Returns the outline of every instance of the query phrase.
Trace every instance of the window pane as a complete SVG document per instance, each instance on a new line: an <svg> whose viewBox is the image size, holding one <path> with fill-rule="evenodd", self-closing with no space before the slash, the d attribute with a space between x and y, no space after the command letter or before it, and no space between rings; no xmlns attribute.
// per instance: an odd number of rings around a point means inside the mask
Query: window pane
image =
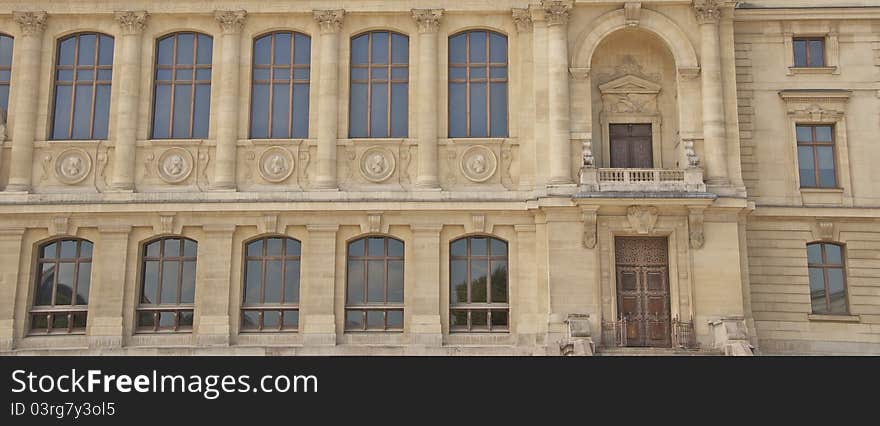
<svg viewBox="0 0 880 426"><path fill-rule="evenodd" d="M404 261L388 261L388 294L387 298L389 303L401 303L405 300L403 299L404 287Z"/></svg>
<svg viewBox="0 0 880 426"><path fill-rule="evenodd" d="M388 64L388 53L389 34L386 32L372 32L371 55L371 62L374 64Z"/></svg>
<svg viewBox="0 0 880 426"><path fill-rule="evenodd" d="M308 138L309 107L309 84L294 84L294 90L293 130L291 137L296 138Z"/></svg>
<svg viewBox="0 0 880 426"><path fill-rule="evenodd" d="M826 263L831 264L842 264L842 258L841 247L833 244L823 244L825 249L826 259Z"/></svg>
<svg viewBox="0 0 880 426"><path fill-rule="evenodd" d="M843 270L838 268L827 268L830 304L830 309L831 313L840 314L844 314L848 312L845 289L844 283Z"/></svg>
<svg viewBox="0 0 880 426"><path fill-rule="evenodd" d="M472 83L470 86L470 137L488 137L487 118L487 85L483 83L476 84Z"/></svg>
<svg viewBox="0 0 880 426"><path fill-rule="evenodd" d="M449 137L467 137L467 120L466 97L466 83L450 83L449 86Z"/></svg>
<svg viewBox="0 0 880 426"><path fill-rule="evenodd" d="M310 37L300 34L295 34L295 40L294 63L298 65L303 65L310 64Z"/></svg>
<svg viewBox="0 0 880 426"><path fill-rule="evenodd" d="M266 241L266 256L282 256L282 238L268 238Z"/></svg>
<svg viewBox="0 0 880 426"><path fill-rule="evenodd" d="M390 238L388 240L388 256L395 257L400 257L404 256L404 247L403 242Z"/></svg>
<svg viewBox="0 0 880 426"><path fill-rule="evenodd" d="M72 259L76 257L77 244L77 240L65 240L61 242L60 257L64 259Z"/></svg>
<svg viewBox="0 0 880 426"><path fill-rule="evenodd" d="M144 269L143 286L141 298L141 303L148 304L158 303L158 297L157 293L158 289L158 277L159 271L158 267L159 263L158 261L146 261Z"/></svg>
<svg viewBox="0 0 880 426"><path fill-rule="evenodd" d="M507 256L507 245L504 241L494 238L490 238L491 250L491 256Z"/></svg>
<svg viewBox="0 0 880 426"><path fill-rule="evenodd" d="M491 313L491 320L493 328L504 328L508 327L508 312L505 310L492 310Z"/></svg>
<svg viewBox="0 0 880 426"><path fill-rule="evenodd" d="M816 132L816 141L821 142L832 142L832 132L833 126L818 126L815 128Z"/></svg>
<svg viewBox="0 0 880 426"><path fill-rule="evenodd" d="M390 329L399 329L403 328L403 312L398 310L394 310L392 311L387 311L386 314L387 327Z"/></svg>
<svg viewBox="0 0 880 426"><path fill-rule="evenodd" d="M191 327L193 324L193 311L178 311L178 327Z"/></svg>
<svg viewBox="0 0 880 426"><path fill-rule="evenodd" d="M798 147L798 160L800 183L802 187L814 187L817 185L814 166L813 152L813 148L808 146Z"/></svg>
<svg viewBox="0 0 880 426"><path fill-rule="evenodd" d="M196 261L185 261L183 264L183 272L181 286L181 298L180 303L194 303Z"/></svg>
<svg viewBox="0 0 880 426"><path fill-rule="evenodd" d="M91 108L92 100L92 86L88 85L76 85L75 95L74 116L72 139L86 139L90 138L91 132L91 116L92 112Z"/></svg>
<svg viewBox="0 0 880 426"><path fill-rule="evenodd" d="M281 261L266 261L266 276L264 300L265 303L280 303L282 295L281 290L282 281L281 270Z"/></svg>
<svg viewBox="0 0 880 426"><path fill-rule="evenodd" d="M288 129L290 116L289 107L289 94L290 86L285 84L273 86L272 124L272 138L285 138L289 137Z"/></svg>
<svg viewBox="0 0 880 426"><path fill-rule="evenodd" d="M164 257L176 257L180 256L180 247L181 243L180 239L176 238L168 238L164 240Z"/></svg>
<svg viewBox="0 0 880 426"><path fill-rule="evenodd" d="M79 265L77 280L77 294L75 304L80 305L87 305L89 296L91 268L91 263L84 262Z"/></svg>
<svg viewBox="0 0 880 426"><path fill-rule="evenodd" d="M246 262L245 277L245 304L255 304L260 303L260 298L262 274L262 266L260 261L251 260Z"/></svg>
<svg viewBox="0 0 880 426"><path fill-rule="evenodd" d="M508 302L508 291L507 286L508 278L507 261L491 261L491 303L504 303Z"/></svg>
<svg viewBox="0 0 880 426"><path fill-rule="evenodd" d="M7 85L0 85L0 109L7 110L8 112L8 104L9 86Z"/></svg>
<svg viewBox="0 0 880 426"><path fill-rule="evenodd" d="M450 252L451 256L467 256L467 239L461 239L456 241L451 244Z"/></svg>
<svg viewBox="0 0 880 426"><path fill-rule="evenodd" d="M285 267L285 279L284 302L287 303L298 303L299 301L300 261L287 261Z"/></svg>
<svg viewBox="0 0 880 426"><path fill-rule="evenodd" d="M257 329L259 326L259 316L257 311L243 311L242 316L242 329L249 330Z"/></svg>
<svg viewBox="0 0 880 426"><path fill-rule="evenodd" d="M372 84L370 112L370 137L388 137L388 110L388 101L387 84L382 83L380 84Z"/></svg>
<svg viewBox="0 0 880 426"><path fill-rule="evenodd" d="M480 310L471 311L471 324L472 328L477 329L485 329L488 325L488 311Z"/></svg>
<svg viewBox="0 0 880 426"><path fill-rule="evenodd" d="M212 62L212 47L213 42L210 36L200 34L198 37L198 52L197 63L201 65L210 65Z"/></svg>
<svg viewBox="0 0 880 426"><path fill-rule="evenodd" d="M68 65L74 65L74 58L76 43L77 38L75 36L66 39L61 42L59 46L58 59L58 64L63 66Z"/></svg>
<svg viewBox="0 0 880 426"><path fill-rule="evenodd" d="M368 296L367 303L383 303L385 300L385 261L368 261Z"/></svg>
<svg viewBox="0 0 880 426"><path fill-rule="evenodd" d="M352 64L364 64L368 63L368 44L369 34L364 34L353 39L351 46L351 52Z"/></svg>
<svg viewBox="0 0 880 426"><path fill-rule="evenodd" d="M483 303L487 302L487 262L484 260L472 260L470 263L471 303Z"/></svg>
<svg viewBox="0 0 880 426"><path fill-rule="evenodd" d="M179 262L175 261L165 261L162 266L162 284L160 304L174 304L178 303L178 297L177 295L179 283Z"/></svg>
<svg viewBox="0 0 880 426"><path fill-rule="evenodd" d="M173 51L174 36L163 39L159 41L157 51L157 63L160 65L172 65Z"/></svg>
<svg viewBox="0 0 880 426"><path fill-rule="evenodd" d="M265 84L254 84L252 93L251 112L251 138L268 138L268 119L269 113L268 109L269 101L269 85Z"/></svg>
<svg viewBox="0 0 880 426"><path fill-rule="evenodd" d="M159 312L159 328L171 328L174 326L175 318L175 314L172 312Z"/></svg>
<svg viewBox="0 0 880 426"><path fill-rule="evenodd" d="M92 257L93 245L91 242L87 241L80 241L80 252L79 256L82 258L90 258Z"/></svg>
<svg viewBox="0 0 880 426"><path fill-rule="evenodd" d="M263 311L263 325L264 329L276 329L280 326L281 315L279 311Z"/></svg>
<svg viewBox="0 0 880 426"><path fill-rule="evenodd" d="M158 139L167 138L170 136L168 132L169 128L170 100L170 86L166 85L157 85L155 91L153 129L153 137Z"/></svg>
<svg viewBox="0 0 880 426"><path fill-rule="evenodd" d="M346 329L363 330L365 324L364 315L364 311L346 311L346 318L345 327Z"/></svg>
<svg viewBox="0 0 880 426"><path fill-rule="evenodd" d="M810 40L810 62L809 66L818 67L824 66L824 42L820 40Z"/></svg>
<svg viewBox="0 0 880 426"><path fill-rule="evenodd" d="M274 56L274 65L286 65L290 64L291 58L291 44L292 38L290 33L275 33Z"/></svg>
<svg viewBox="0 0 880 426"><path fill-rule="evenodd" d="M368 256L385 256L385 238L369 238L368 243Z"/></svg>
<svg viewBox="0 0 880 426"><path fill-rule="evenodd" d="M810 290L812 309L813 313L827 313L825 295L825 287L824 276L822 268L809 268L809 280Z"/></svg>
<svg viewBox="0 0 880 426"><path fill-rule="evenodd" d="M364 239L360 239L349 244L349 256L364 256L365 241Z"/></svg>
<svg viewBox="0 0 880 426"><path fill-rule="evenodd" d="M301 252L301 246L300 242L290 238L286 238L285 241L285 248L287 256L300 256Z"/></svg>
<svg viewBox="0 0 880 426"><path fill-rule="evenodd" d="M491 83L491 137L507 137L507 83Z"/></svg>
<svg viewBox="0 0 880 426"><path fill-rule="evenodd" d="M5 66L7 67L11 66L12 61L12 57L13 47L14 42L12 37L4 36L0 36L0 66Z"/></svg>
<svg viewBox="0 0 880 426"><path fill-rule="evenodd" d="M197 256L197 244L195 241L184 239L184 256L193 257Z"/></svg>
<svg viewBox="0 0 880 426"><path fill-rule="evenodd" d="M60 263L58 267L58 272L55 300L55 305L71 305L73 300L73 288L75 279L74 270L74 263Z"/></svg>
<svg viewBox="0 0 880 426"><path fill-rule="evenodd" d="M820 178L819 186L824 187L836 187L836 175L835 170L833 148L830 146L819 146L817 149L819 168L819 180Z"/></svg>
<svg viewBox="0 0 880 426"><path fill-rule="evenodd" d="M41 331L45 332L48 327L48 315L42 314L34 315L32 317L31 329L35 331Z"/></svg>
<svg viewBox="0 0 880 426"><path fill-rule="evenodd" d="M360 261L348 261L347 294L347 300L348 304L362 304L364 301L364 262Z"/></svg>
<svg viewBox="0 0 880 426"><path fill-rule="evenodd" d="M817 265L822 263L821 244L810 244L807 246L808 262L810 264Z"/></svg>
<svg viewBox="0 0 880 426"><path fill-rule="evenodd" d="M451 311L451 327L467 327L467 311Z"/></svg>
<svg viewBox="0 0 880 426"><path fill-rule="evenodd" d="M350 137L367 137L367 84L351 83L350 122Z"/></svg>
<svg viewBox="0 0 880 426"><path fill-rule="evenodd" d="M210 85L204 84L196 84L194 115L193 138L206 138L208 135L210 107Z"/></svg>
<svg viewBox="0 0 880 426"><path fill-rule="evenodd" d="M67 329L68 325L69 318L67 313L58 313L53 315L52 328L55 329Z"/></svg>
<svg viewBox="0 0 880 426"><path fill-rule="evenodd" d="M53 132L52 139L67 139L70 122L70 111L72 92L72 86L56 86L54 113Z"/></svg>
<svg viewBox="0 0 880 426"><path fill-rule="evenodd" d="M408 63L408 37L398 34L392 34L392 63L397 64L403 64Z"/></svg>
<svg viewBox="0 0 880 426"><path fill-rule="evenodd" d="M452 304L461 303L467 303L467 287L468 281L466 276L467 272L467 261L463 260L454 260L451 262L450 281L452 293L450 299Z"/></svg>
<svg viewBox="0 0 880 426"><path fill-rule="evenodd" d="M397 83L392 85L392 96L391 137L407 137L408 129L408 84L402 83Z"/></svg>
<svg viewBox="0 0 880 426"><path fill-rule="evenodd" d="M488 253L487 238L479 237L470 238L470 245L471 243L470 251L471 256L486 256Z"/></svg>
<svg viewBox="0 0 880 426"><path fill-rule="evenodd" d="M190 138L190 120L192 93L192 85L177 85L174 90L174 104L173 123L172 138Z"/></svg>
<svg viewBox="0 0 880 426"><path fill-rule="evenodd" d="M108 85L97 85L95 91L95 105L94 130L93 139L106 139L108 134L110 95L111 87Z"/></svg>
<svg viewBox="0 0 880 426"><path fill-rule="evenodd" d="M466 63L466 44L467 34L463 33L450 38L449 41L449 63Z"/></svg>
<svg viewBox="0 0 880 426"><path fill-rule="evenodd" d="M138 312L137 318L138 318L137 322L137 326L143 328L148 328L152 329L154 326L154 313L150 311L143 312Z"/></svg>
<svg viewBox="0 0 880 426"><path fill-rule="evenodd" d="M246 255L249 257L257 257L262 256L262 249L264 241L265 240L261 239L252 242L247 245Z"/></svg>
<svg viewBox="0 0 880 426"><path fill-rule="evenodd" d="M482 31L469 32L470 41L469 46L469 58L471 63L485 63L487 58L486 54L487 44L487 33Z"/></svg>
<svg viewBox="0 0 880 426"><path fill-rule="evenodd" d="M806 41L802 40L794 40L794 54L795 66L799 67L803 67L807 65L806 57L807 45Z"/></svg>
<svg viewBox="0 0 880 426"><path fill-rule="evenodd" d="M184 65L186 64L193 65L194 34L184 33L177 35L176 63L179 65Z"/></svg>
<svg viewBox="0 0 880 426"><path fill-rule="evenodd" d="M112 38L107 36L101 35L99 43L99 52L98 65L112 65L113 60L113 56L114 42Z"/></svg>
<svg viewBox="0 0 880 426"><path fill-rule="evenodd" d="M58 242L54 242L44 246L41 253L40 258L43 259L53 259L57 257Z"/></svg>
<svg viewBox="0 0 880 426"><path fill-rule="evenodd" d="M96 47L96 40L97 38L95 34L84 34L79 36L78 56L77 63L79 66L86 65L95 65Z"/></svg>
<svg viewBox="0 0 880 426"><path fill-rule="evenodd" d="M367 329L384 329L384 311L367 311Z"/></svg>
<svg viewBox="0 0 880 426"><path fill-rule="evenodd" d="M490 33L490 62L495 63L507 63L507 39L502 35L495 33Z"/></svg>
<svg viewBox="0 0 880 426"><path fill-rule="evenodd" d="M47 263L42 265L38 286L36 292L34 306L47 306L52 304L52 294L55 276L56 265L53 263Z"/></svg>
<svg viewBox="0 0 880 426"><path fill-rule="evenodd" d="M271 34L259 38L255 40L254 45L254 64L261 65L268 65L270 62L270 52L272 36Z"/></svg>
<svg viewBox="0 0 880 426"><path fill-rule="evenodd" d="M73 329L81 329L85 328L87 316L87 312L77 312L73 314Z"/></svg>
<svg viewBox="0 0 880 426"><path fill-rule="evenodd" d="M284 328L294 328L292 329L298 328L299 312L294 310L292 311L285 311L283 314L283 324Z"/></svg>

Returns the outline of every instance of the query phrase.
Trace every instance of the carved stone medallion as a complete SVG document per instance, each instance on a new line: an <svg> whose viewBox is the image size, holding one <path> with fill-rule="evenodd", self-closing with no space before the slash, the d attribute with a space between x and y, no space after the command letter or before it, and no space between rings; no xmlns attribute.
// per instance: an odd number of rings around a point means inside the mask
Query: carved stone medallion
<svg viewBox="0 0 880 426"><path fill-rule="evenodd" d="M395 157L389 150L381 147L372 147L362 153L360 163L361 172L366 180L377 183L387 180L393 173L395 169Z"/></svg>
<svg viewBox="0 0 880 426"><path fill-rule="evenodd" d="M68 148L56 156L55 163L55 172L57 179L63 183L70 185L78 183L84 180L91 170L92 162L91 158L84 150L77 148Z"/></svg>
<svg viewBox="0 0 880 426"><path fill-rule="evenodd" d="M291 153L285 148L278 146L272 146L263 151L259 161L259 172L263 179L272 183L278 183L287 179L292 173L295 167L295 161Z"/></svg>
<svg viewBox="0 0 880 426"><path fill-rule="evenodd" d="M159 158L158 163L158 174L163 181L174 184L182 182L188 178L192 171L194 161L191 153L183 148L170 148L164 151Z"/></svg>
<svg viewBox="0 0 880 426"><path fill-rule="evenodd" d="M497 167L497 157L490 149L484 146L476 145L465 150L461 157L460 166L462 172L465 177L473 182L483 182L489 179L495 174Z"/></svg>

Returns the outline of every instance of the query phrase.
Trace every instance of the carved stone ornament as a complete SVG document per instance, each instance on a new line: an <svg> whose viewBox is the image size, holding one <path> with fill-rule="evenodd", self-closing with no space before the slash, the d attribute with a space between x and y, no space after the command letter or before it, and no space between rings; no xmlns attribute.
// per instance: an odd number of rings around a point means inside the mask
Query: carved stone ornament
<svg viewBox="0 0 880 426"><path fill-rule="evenodd" d="M595 248L597 241L597 212L594 210L585 210L582 212L583 224L583 243L585 248Z"/></svg>
<svg viewBox="0 0 880 426"><path fill-rule="evenodd" d="M149 15L146 11L119 11L114 13L114 18L120 26L123 34L130 35L134 35L143 32L146 26Z"/></svg>
<svg viewBox="0 0 880 426"><path fill-rule="evenodd" d="M599 86L603 101L604 111L612 113L635 113L654 114L658 113L658 96L661 89L660 85L635 75L626 75Z"/></svg>
<svg viewBox="0 0 880 426"><path fill-rule="evenodd" d="M158 175L165 182L173 184L182 182L188 178L192 171L194 162L191 153L185 149L174 147L166 150L161 154L158 160Z"/></svg>
<svg viewBox="0 0 880 426"><path fill-rule="evenodd" d="M464 176L471 181L477 183L484 182L489 179L495 174L497 167L497 158L492 150L484 146L478 145L470 147L464 151L461 157L460 164L460 168Z"/></svg>
<svg viewBox="0 0 880 426"><path fill-rule="evenodd" d="M268 182L274 183L278 183L283 181L290 177L295 167L295 161L293 155L285 148L278 146L272 146L263 151L259 161L259 172L262 178Z"/></svg>
<svg viewBox="0 0 880 426"><path fill-rule="evenodd" d="M30 11L26 12L12 12L13 20L18 23L21 29L22 35L27 36L32 36L40 34L45 30L48 16L45 11Z"/></svg>
<svg viewBox="0 0 880 426"><path fill-rule="evenodd" d="M659 209L654 206L630 206L627 210L627 219L632 229L639 234L649 234L653 233L654 227L657 221L659 214Z"/></svg>
<svg viewBox="0 0 880 426"><path fill-rule="evenodd" d="M369 181L376 183L382 182L388 179L395 171L395 157L388 149L380 147L372 147L363 152L360 162L360 166L363 177Z"/></svg>
<svg viewBox="0 0 880 426"><path fill-rule="evenodd" d="M248 13L244 10L218 10L214 12L215 18L219 24L223 33L230 34L234 34L239 33L244 25Z"/></svg>
<svg viewBox="0 0 880 426"><path fill-rule="evenodd" d="M486 232L486 216L483 214L472 214L472 227L471 232L483 233Z"/></svg>
<svg viewBox="0 0 880 426"><path fill-rule="evenodd" d="M515 24L517 28L518 32L528 32L532 31L533 23L530 11L526 8L512 8L512 14Z"/></svg>
<svg viewBox="0 0 880 426"><path fill-rule="evenodd" d="M542 0L541 5L545 13L545 17L548 26L563 25L567 24L572 6L569 1L555 0Z"/></svg>
<svg viewBox="0 0 880 426"><path fill-rule="evenodd" d="M312 13L315 20L319 25L322 33L333 33L337 32L341 29L345 12L344 10L340 9L334 10L316 10Z"/></svg>
<svg viewBox="0 0 880 426"><path fill-rule="evenodd" d="M816 240L832 241L837 239L835 234L837 234L836 229L834 222L827 220L817 220L813 229L813 239Z"/></svg>
<svg viewBox="0 0 880 426"><path fill-rule="evenodd" d="M702 209L692 209L689 214L688 218L689 238L689 244L692 249L699 249L703 247L705 243L704 226L703 227L704 219Z"/></svg>
<svg viewBox="0 0 880 426"><path fill-rule="evenodd" d="M418 26L420 33L433 33L438 31L441 19L443 15L443 9L412 9L411 11L412 15Z"/></svg>
<svg viewBox="0 0 880 426"><path fill-rule="evenodd" d="M84 150L77 148L68 148L60 153L55 159L55 172L57 179L61 182L69 185L76 184L84 180L91 170L92 164L91 157Z"/></svg>
<svg viewBox="0 0 880 426"><path fill-rule="evenodd" d="M724 0L694 0L693 7L699 24L713 23L717 22L721 16L721 8L723 5Z"/></svg>

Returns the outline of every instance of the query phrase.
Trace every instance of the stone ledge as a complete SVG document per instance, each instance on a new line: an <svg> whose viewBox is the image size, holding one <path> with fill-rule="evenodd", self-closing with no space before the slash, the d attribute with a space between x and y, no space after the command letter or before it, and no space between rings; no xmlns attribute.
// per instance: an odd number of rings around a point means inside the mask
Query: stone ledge
<svg viewBox="0 0 880 426"><path fill-rule="evenodd" d="M814 314L808 314L808 320L816 322L830 322L853 323L858 323L862 321L860 315L836 315Z"/></svg>

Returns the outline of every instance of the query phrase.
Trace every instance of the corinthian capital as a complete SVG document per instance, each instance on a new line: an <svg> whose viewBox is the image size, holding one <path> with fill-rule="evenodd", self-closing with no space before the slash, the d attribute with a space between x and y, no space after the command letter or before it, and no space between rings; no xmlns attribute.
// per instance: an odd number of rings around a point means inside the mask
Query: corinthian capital
<svg viewBox="0 0 880 426"><path fill-rule="evenodd" d="M698 23L702 24L718 22L721 16L721 10L725 0L694 0L693 6Z"/></svg>
<svg viewBox="0 0 880 426"><path fill-rule="evenodd" d="M232 34L239 33L244 25L248 13L244 10L216 10L214 13L223 33L228 34Z"/></svg>
<svg viewBox="0 0 880 426"><path fill-rule="evenodd" d="M146 28L147 19L149 15L146 11L118 11L114 13L114 18L121 27L123 34L128 35L133 35L141 33Z"/></svg>
<svg viewBox="0 0 880 426"><path fill-rule="evenodd" d="M26 12L13 12L13 20L20 25L21 31L24 36L40 35L45 29L48 15L45 11L30 11Z"/></svg>
<svg viewBox="0 0 880 426"><path fill-rule="evenodd" d="M438 31L439 26L444 10L442 9L412 9L411 11L414 19L418 25L420 33L433 33Z"/></svg>
<svg viewBox="0 0 880 426"><path fill-rule="evenodd" d="M542 0L541 5L545 13L545 17L548 26L563 25L567 23L570 16L570 11L572 6L570 1L556 0Z"/></svg>
<svg viewBox="0 0 880 426"><path fill-rule="evenodd" d="M342 9L338 9L334 10L313 10L314 20L318 22L322 33L337 33L341 28L345 11Z"/></svg>
<svg viewBox="0 0 880 426"><path fill-rule="evenodd" d="M512 8L512 15L517 28L518 32L530 32L532 29L532 21L531 12L526 8Z"/></svg>

